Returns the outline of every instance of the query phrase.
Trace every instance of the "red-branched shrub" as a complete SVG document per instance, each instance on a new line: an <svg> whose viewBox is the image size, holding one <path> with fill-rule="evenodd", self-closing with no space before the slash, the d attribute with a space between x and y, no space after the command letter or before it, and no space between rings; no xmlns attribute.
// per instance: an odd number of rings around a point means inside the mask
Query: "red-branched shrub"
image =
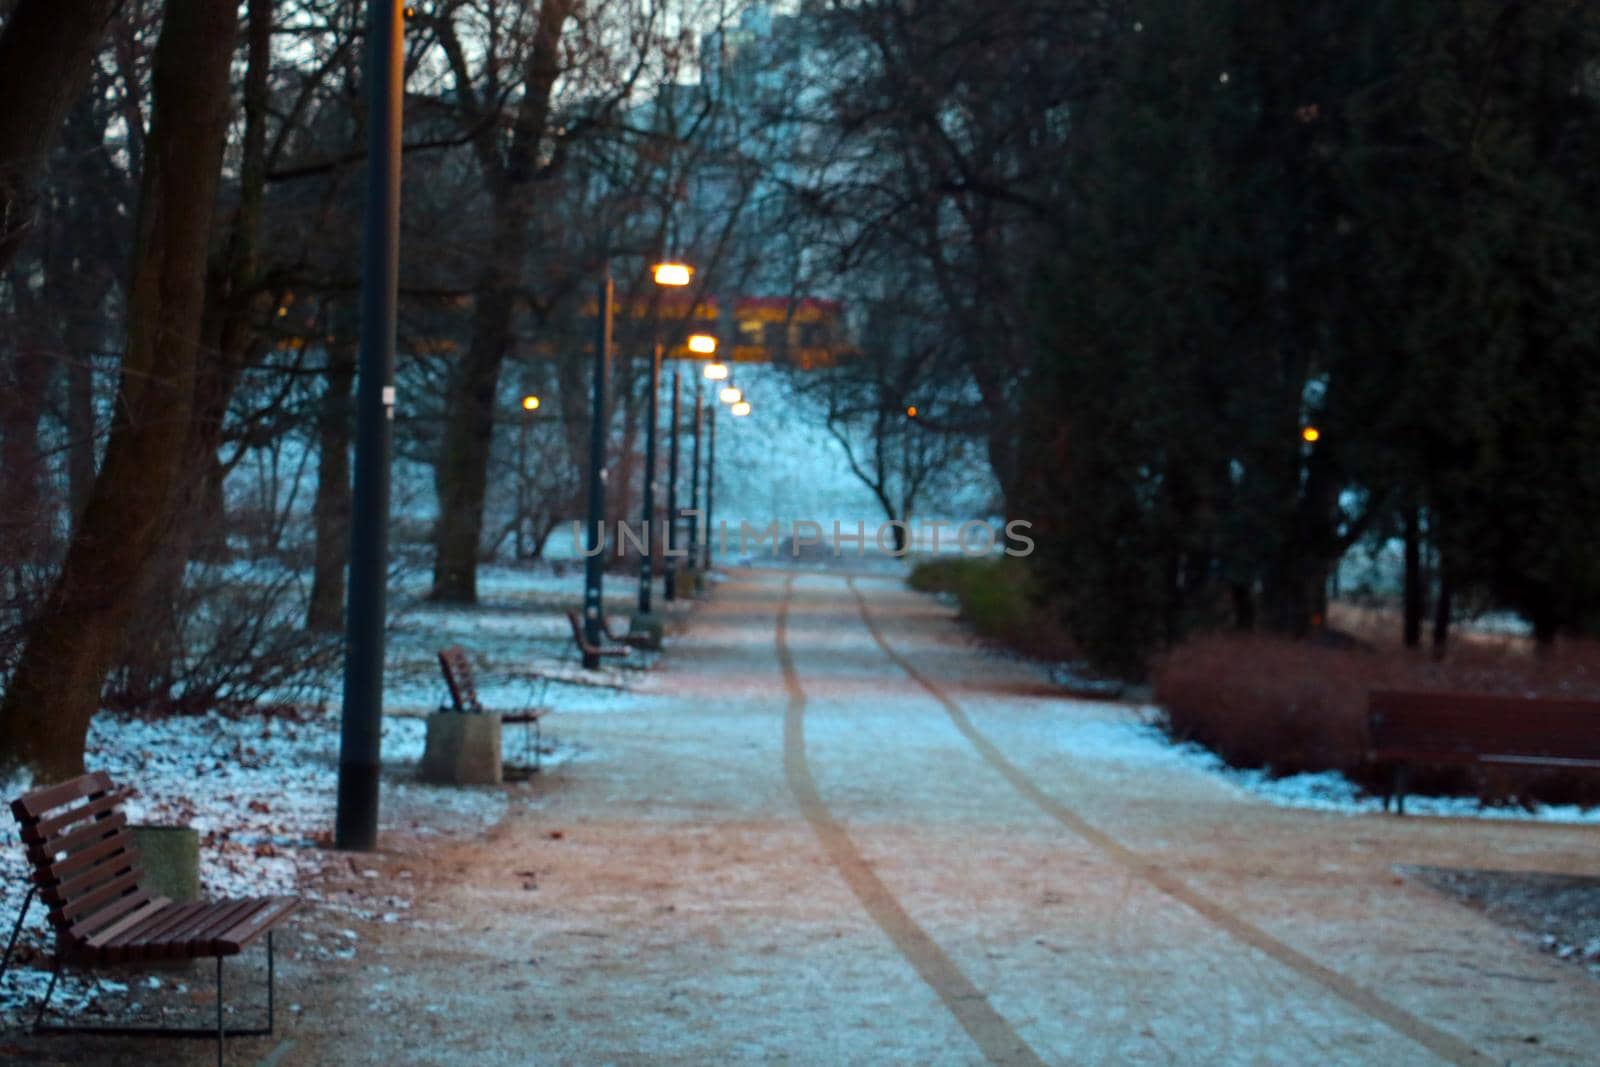
<svg viewBox="0 0 1600 1067"><path fill-rule="evenodd" d="M1275 775L1334 769L1371 788L1377 780L1363 761L1367 696L1372 689L1388 688L1553 696L1600 700L1600 644L1574 641L1539 655L1526 648L1459 641L1446 659L1435 661L1426 652L1336 647L1263 635L1230 633L1198 636L1166 654L1155 666L1155 696L1173 736L1206 745L1232 766L1265 769ZM1487 800L1538 799L1556 802L1600 803L1600 775L1556 771L1480 772L1460 768L1420 769L1413 784L1418 792L1476 792Z"/></svg>

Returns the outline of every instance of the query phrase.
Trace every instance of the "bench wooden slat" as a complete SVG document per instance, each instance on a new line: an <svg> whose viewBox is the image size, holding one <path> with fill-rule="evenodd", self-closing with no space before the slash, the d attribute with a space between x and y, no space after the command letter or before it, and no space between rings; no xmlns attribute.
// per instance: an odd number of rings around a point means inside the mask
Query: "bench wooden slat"
<svg viewBox="0 0 1600 1067"><path fill-rule="evenodd" d="M465 649L459 645L453 645L437 652L438 660L455 710L459 712L482 712L482 707L476 689L474 673Z"/></svg>
<svg viewBox="0 0 1600 1067"><path fill-rule="evenodd" d="M64 931L69 942L78 942L151 899L153 895L141 890L118 898L92 913L75 920L53 909L51 915L58 928Z"/></svg>
<svg viewBox="0 0 1600 1067"><path fill-rule="evenodd" d="M627 656L631 650L624 646L610 647L591 644L585 636L583 619L577 610L568 608L566 612L577 646L583 654L605 657Z"/></svg>
<svg viewBox="0 0 1600 1067"><path fill-rule="evenodd" d="M71 898L64 899L60 905L60 913L64 919L73 923L91 914L120 897L138 890L144 874L141 868L132 868L84 893Z"/></svg>
<svg viewBox="0 0 1600 1067"><path fill-rule="evenodd" d="M111 789L111 780L106 772L90 772L68 780L57 785L34 791L16 799L11 804L13 815L19 823L30 823L39 819L47 812L73 800L88 797Z"/></svg>
<svg viewBox="0 0 1600 1067"><path fill-rule="evenodd" d="M187 934L187 951L194 952L215 953L217 939L234 926L245 921L270 902L262 898L225 901Z"/></svg>
<svg viewBox="0 0 1600 1067"><path fill-rule="evenodd" d="M138 959L163 958L170 954L164 950L178 932L187 930L195 920L213 906L206 902L185 902L171 907L148 923L111 938L102 947L102 951L111 961L132 961Z"/></svg>
<svg viewBox="0 0 1600 1067"><path fill-rule="evenodd" d="M38 881L42 884L46 875L54 870L62 861L57 861L53 857L62 853L72 854L100 839L107 837L126 826L126 815L119 810L103 818L55 839L47 845L40 843L29 843L27 849L30 860L35 866Z"/></svg>
<svg viewBox="0 0 1600 1067"><path fill-rule="evenodd" d="M88 820L107 816L132 794L132 790L114 790L58 815L24 824L21 835L25 842L41 845L48 851L53 849L53 839L59 836L66 828Z"/></svg>
<svg viewBox="0 0 1600 1067"><path fill-rule="evenodd" d="M167 897L155 897L87 938L83 942L90 948L99 949L125 933L131 937L137 937L139 932L143 927L154 925L159 919L161 913L173 904Z"/></svg>
<svg viewBox="0 0 1600 1067"><path fill-rule="evenodd" d="M63 885L74 876L119 853L130 857L130 862L137 863L140 858L133 835L122 830L121 816L119 812L110 831L91 843L81 847L75 847L67 850L67 857L50 865L58 884ZM104 823L113 823L114 819L107 819Z"/></svg>
<svg viewBox="0 0 1600 1067"><path fill-rule="evenodd" d="M137 850L128 850L105 858L74 876L47 889L46 894L57 898L65 908L70 908L87 896L90 890L115 879L129 875L142 876L143 870Z"/></svg>
<svg viewBox="0 0 1600 1067"><path fill-rule="evenodd" d="M250 916L217 935L214 943L218 951L227 954L237 954L291 912L298 908L300 903L297 899L289 897L266 898L263 906Z"/></svg>

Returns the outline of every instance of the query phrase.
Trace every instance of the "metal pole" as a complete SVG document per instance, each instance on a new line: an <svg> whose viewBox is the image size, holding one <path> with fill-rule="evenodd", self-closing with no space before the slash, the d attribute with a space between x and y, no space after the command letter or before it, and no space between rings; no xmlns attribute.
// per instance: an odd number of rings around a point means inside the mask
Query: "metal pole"
<svg viewBox="0 0 1600 1067"><path fill-rule="evenodd" d="M646 435L643 480L643 504L644 548L641 553L638 601L638 610L641 615L649 615L651 611L653 572L653 558L655 547L655 486L657 478L656 445L662 355L660 343L656 341L652 345L649 401L646 406Z"/></svg>
<svg viewBox="0 0 1600 1067"><path fill-rule="evenodd" d="M674 361L672 383L673 387L668 444L669 451L667 493L667 517L664 526L664 598L670 602L675 600L676 559L672 554L680 517L677 500L677 483L680 449L679 445L681 410L681 368L678 361Z"/></svg>
<svg viewBox="0 0 1600 1067"><path fill-rule="evenodd" d="M701 436L703 417L703 386L697 384L695 391L690 494L691 508L697 509L700 501ZM699 521L704 516L697 516L689 525L687 547L690 566L698 566L700 558L699 549Z"/></svg>
<svg viewBox="0 0 1600 1067"><path fill-rule="evenodd" d="M335 835L337 849L371 850L377 843L389 508L399 243L400 151L403 93L403 20L399 0L371 0L368 10L366 79L369 145L363 252L359 378L347 612L346 652Z"/></svg>
<svg viewBox="0 0 1600 1067"><path fill-rule="evenodd" d="M604 553L605 464L607 432L606 415L606 396L612 340L612 312L613 284L609 272L600 283L597 304L597 325L591 427L584 609L584 631L586 644L599 648L602 636L601 624ZM598 655L584 653L584 668L595 669L600 665Z"/></svg>
<svg viewBox="0 0 1600 1067"><path fill-rule="evenodd" d="M518 435L517 464L517 483L514 548L517 561L524 559L524 528L528 505L527 466L527 455L528 437L532 416L526 409L522 409L522 420Z"/></svg>
<svg viewBox="0 0 1600 1067"><path fill-rule="evenodd" d="M710 404L708 439L708 459L707 464L704 548L705 570L710 571L713 559L712 554L715 462L716 424L716 414L719 404Z"/></svg>

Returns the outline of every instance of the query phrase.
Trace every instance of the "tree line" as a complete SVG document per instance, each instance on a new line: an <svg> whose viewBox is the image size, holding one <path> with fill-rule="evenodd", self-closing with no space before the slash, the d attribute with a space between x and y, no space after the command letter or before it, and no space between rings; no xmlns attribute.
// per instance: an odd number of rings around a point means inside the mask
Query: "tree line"
<svg viewBox="0 0 1600 1067"><path fill-rule="evenodd" d="M1101 667L1138 674L1151 653L1200 628L1234 626L1305 637L1325 625L1330 575L1353 547L1404 541L1406 643L1444 642L1457 609L1492 606L1522 614L1540 645L1600 626L1600 565L1590 543L1600 508L1600 360L1596 359L1600 10L1559 0L1423 0L1403 5L1158 1L864 2L809 5L824 60L815 75L826 118L809 150L814 167L793 191L796 216L827 255L820 269L860 293L885 288L916 323L870 354L887 365L866 393L879 412L920 402L919 432L963 434L985 446L1005 514L1036 523L1036 593Z"/></svg>

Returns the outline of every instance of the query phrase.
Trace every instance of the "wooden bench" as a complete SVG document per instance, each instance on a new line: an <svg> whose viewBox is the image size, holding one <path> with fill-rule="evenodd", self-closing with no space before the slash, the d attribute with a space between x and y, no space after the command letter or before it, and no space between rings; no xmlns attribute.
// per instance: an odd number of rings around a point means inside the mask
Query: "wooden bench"
<svg viewBox="0 0 1600 1067"><path fill-rule="evenodd" d="M1383 808L1388 811L1391 796L1396 800L1396 811L1402 815L1411 764L1463 764L1600 770L1600 702L1592 701L1438 692L1374 691L1369 696L1367 762L1390 768Z"/></svg>
<svg viewBox="0 0 1600 1067"><path fill-rule="evenodd" d="M439 663L452 705L447 709L458 713L483 714L487 711L480 702L476 688L474 671L465 649L457 644L437 652ZM524 728L524 762L528 759L531 739L532 770L540 770L542 746L541 720L548 711L549 707L539 706L540 701L537 697L519 711L498 713L502 724L522 724ZM539 692L540 697L548 687L548 680L536 675L546 685Z"/></svg>
<svg viewBox="0 0 1600 1067"><path fill-rule="evenodd" d="M574 642L582 656L586 667L597 667L601 658L610 657L623 657L629 655L630 649L625 646L602 646L591 644L585 636L583 618L578 610L569 608L566 613L572 630Z"/></svg>
<svg viewBox="0 0 1600 1067"><path fill-rule="evenodd" d="M218 1064L222 1064L224 1035L271 1035L274 1023L272 930L301 903L293 897L264 897L177 904L146 889L138 851L120 806L131 791L115 787L107 774L98 771L26 794L11 803L32 872L32 882L0 963L2 978L35 893L44 901L57 941L54 970L34 1021L34 1030L169 1036L216 1036ZM118 963L215 957L217 964L217 1028L107 1027L40 1027L64 962L87 966ZM262 936L266 936L268 1007L265 1028L223 1029L223 959L238 953Z"/></svg>

